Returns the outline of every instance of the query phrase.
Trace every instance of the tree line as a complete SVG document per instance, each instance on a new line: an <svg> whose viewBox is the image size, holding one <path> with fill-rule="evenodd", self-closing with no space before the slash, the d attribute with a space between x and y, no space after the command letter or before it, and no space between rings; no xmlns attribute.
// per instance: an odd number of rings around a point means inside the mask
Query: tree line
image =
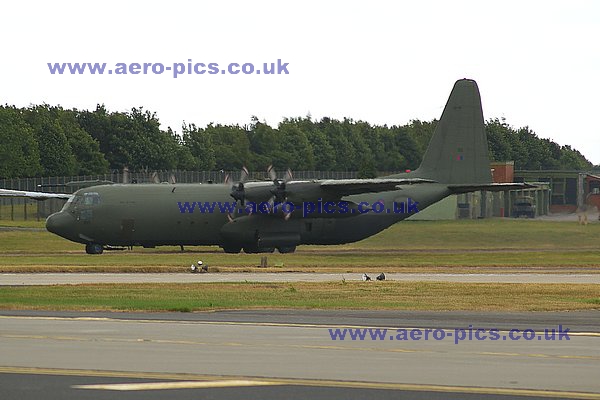
<svg viewBox="0 0 600 400"><path fill-rule="evenodd" d="M253 170L264 170L270 163L279 169L337 171L359 171L362 177L376 176L377 171L393 171L417 168L438 121L413 120L405 125L379 126L346 118L339 120L325 117L317 121L307 117L286 118L274 128L254 117L245 125L225 125L212 123L203 128L184 121L181 136L171 129L161 130L157 114L141 108L133 108L128 112L108 112L104 105L98 105L94 111L61 108L44 104L22 108L6 105L0 107L0 178L102 174L127 167L131 170L235 170L245 166ZM514 160L516 169L564 169L585 170L594 167L581 153L569 146L561 146L550 140L540 138L527 127L513 128L503 120L493 119L486 123L491 160L500 161Z"/></svg>

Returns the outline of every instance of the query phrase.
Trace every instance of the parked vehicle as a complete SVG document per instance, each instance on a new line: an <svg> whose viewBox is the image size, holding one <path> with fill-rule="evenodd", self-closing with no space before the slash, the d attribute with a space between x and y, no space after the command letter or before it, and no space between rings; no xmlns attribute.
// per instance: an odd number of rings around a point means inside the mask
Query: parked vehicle
<svg viewBox="0 0 600 400"><path fill-rule="evenodd" d="M515 218L519 218L520 216L524 216L530 218L535 218L536 214L536 206L534 198L529 196L525 196L516 198L513 204L512 211L512 216Z"/></svg>

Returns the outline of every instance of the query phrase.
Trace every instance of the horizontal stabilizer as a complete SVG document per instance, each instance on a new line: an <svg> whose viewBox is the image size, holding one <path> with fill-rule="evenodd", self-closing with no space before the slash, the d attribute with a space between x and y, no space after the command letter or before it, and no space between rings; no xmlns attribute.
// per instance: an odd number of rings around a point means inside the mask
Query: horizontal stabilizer
<svg viewBox="0 0 600 400"><path fill-rule="evenodd" d="M537 186L529 184L523 183L491 183L487 184L452 184L447 187L452 191L453 194L459 194L472 192L477 191L490 191L494 192L514 190L520 190L536 188Z"/></svg>

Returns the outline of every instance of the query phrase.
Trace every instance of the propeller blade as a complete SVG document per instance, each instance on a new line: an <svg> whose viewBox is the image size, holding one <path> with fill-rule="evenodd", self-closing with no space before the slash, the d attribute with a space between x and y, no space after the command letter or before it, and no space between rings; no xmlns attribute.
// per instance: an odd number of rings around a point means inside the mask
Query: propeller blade
<svg viewBox="0 0 600 400"><path fill-rule="evenodd" d="M286 172L285 181L288 182L286 181L291 181L293 179L293 175L291 170L289 167Z"/></svg>
<svg viewBox="0 0 600 400"><path fill-rule="evenodd" d="M229 184L230 178L230 177L229 173L227 173L224 178L224 179L223 183L225 184Z"/></svg>
<svg viewBox="0 0 600 400"><path fill-rule="evenodd" d="M270 180L274 181L277 179L277 175L275 170L273 166L274 165L269 165L268 169L267 167L267 172L270 179Z"/></svg>
<svg viewBox="0 0 600 400"><path fill-rule="evenodd" d="M274 210L275 196L273 196L269 199L268 204L268 205L270 213L274 213Z"/></svg>
<svg viewBox="0 0 600 400"><path fill-rule="evenodd" d="M240 182L242 182L242 183L247 181L249 177L249 173L248 169L244 166L243 166L241 171Z"/></svg>
<svg viewBox="0 0 600 400"><path fill-rule="evenodd" d="M131 183L130 180L130 172L128 168L129 167L124 167L123 170L122 182L123 184L127 184Z"/></svg>

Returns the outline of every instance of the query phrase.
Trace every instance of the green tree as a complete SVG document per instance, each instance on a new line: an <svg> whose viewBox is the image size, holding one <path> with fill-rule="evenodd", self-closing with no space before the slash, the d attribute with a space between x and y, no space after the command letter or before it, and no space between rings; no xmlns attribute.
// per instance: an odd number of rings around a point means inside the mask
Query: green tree
<svg viewBox="0 0 600 400"><path fill-rule="evenodd" d="M126 150L130 156L130 161L129 166L138 169L146 168L151 169L167 170L176 168L177 164L177 149L179 145L178 137L171 131L160 131L160 123L156 113L151 112L140 107L141 108L133 108L127 116L128 118L127 124L129 129L125 132L124 139Z"/></svg>
<svg viewBox="0 0 600 400"><path fill-rule="evenodd" d="M280 137L280 146L278 151L282 153L288 153L289 157L286 164L277 165L282 168L290 168L294 170L313 170L315 166L313 148L306 133L293 123L289 123L287 119L278 125L278 130ZM277 157L277 161L281 163L283 157Z"/></svg>
<svg viewBox="0 0 600 400"><path fill-rule="evenodd" d="M0 177L5 178L27 177L39 175L43 170L41 165L38 145L34 132L24 119L22 111L10 106L0 106Z"/></svg>
<svg viewBox="0 0 600 400"><path fill-rule="evenodd" d="M107 173L109 167L108 161L100 151L98 142L91 137L79 124L77 117L78 110L64 110L58 106L52 109L65 134L74 159L74 173L78 175L86 175Z"/></svg>
<svg viewBox="0 0 600 400"><path fill-rule="evenodd" d="M62 125L56 116L55 110L52 110L48 105L30 106L24 113L25 119L32 129L36 137L39 148L40 160L42 167L42 174L46 176L61 176L74 174L76 161L70 146Z"/></svg>
<svg viewBox="0 0 600 400"><path fill-rule="evenodd" d="M408 124L403 127L407 130L408 135L413 139L416 144L420 154L423 155L428 146L430 140L432 136L438 121L435 119L429 122L423 122L419 120L413 120Z"/></svg>
<svg viewBox="0 0 600 400"><path fill-rule="evenodd" d="M512 132L511 128L506 124L504 120L500 120L496 118L487 122L486 125L486 131L490 155L490 159L493 161L508 161L513 160L511 143L508 137Z"/></svg>
<svg viewBox="0 0 600 400"><path fill-rule="evenodd" d="M213 170L216 164L215 153L212 142L211 135L204 130L199 128L194 124L186 124L185 121L182 128L183 136L182 142L184 148L187 148L192 158L192 165L191 169L202 170Z"/></svg>
<svg viewBox="0 0 600 400"><path fill-rule="evenodd" d="M291 158L290 154L282 150L281 136L277 130L264 123L260 122L256 116L253 116L251 122L247 127L247 136L249 143L249 148L253 169L265 170L269 165L273 165L277 168L281 169L289 165Z"/></svg>
<svg viewBox="0 0 600 400"><path fill-rule="evenodd" d="M394 170L398 169L403 170L409 169L414 170L420 165L424 152L420 150L417 142L410 133L409 126L392 126L384 139L385 147L385 151L388 163L386 169L390 170Z"/></svg>
<svg viewBox="0 0 600 400"><path fill-rule="evenodd" d="M355 170L357 166L355 149L349 139L349 134L340 121L326 117L324 116L318 124L319 129L326 136L328 141L335 150L335 162L332 166L332 170L346 171Z"/></svg>
<svg viewBox="0 0 600 400"><path fill-rule="evenodd" d="M237 170L246 165L249 169L254 169L254 165L251 162L248 137L246 131L237 125L233 126L221 125L220 124L214 125L211 123L203 130L208 134L213 145L215 157L215 165L216 169L231 170Z"/></svg>
<svg viewBox="0 0 600 400"><path fill-rule="evenodd" d="M305 135L309 145L312 150L312 163L314 169L326 171L333 170L335 163L335 150L324 133L320 129L319 125L311 120L310 116L302 118L297 118L285 119L281 124L288 125L292 125L298 128Z"/></svg>
<svg viewBox="0 0 600 400"><path fill-rule="evenodd" d="M592 163L587 160L578 150L572 149L570 145L566 145L561 147L561 154L560 161L562 169L584 170L588 170L593 167Z"/></svg>
<svg viewBox="0 0 600 400"><path fill-rule="evenodd" d="M140 169L160 169L164 170L176 168L179 164L178 157L181 153L180 148L180 140L172 130L162 131L157 114L141 108L133 108L127 113L117 112L109 113L103 105L98 105L94 112L82 112L79 117L80 125L94 138L99 142L100 149L105 155L112 169L121 169L126 166L133 170Z"/></svg>

